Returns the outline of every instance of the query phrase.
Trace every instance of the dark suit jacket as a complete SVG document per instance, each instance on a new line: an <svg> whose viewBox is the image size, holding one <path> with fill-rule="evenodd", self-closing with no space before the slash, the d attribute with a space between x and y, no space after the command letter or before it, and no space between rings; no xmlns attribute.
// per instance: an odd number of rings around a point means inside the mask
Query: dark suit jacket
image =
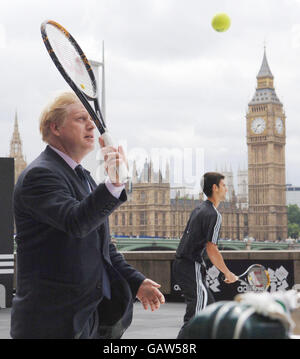
<svg viewBox="0 0 300 359"><path fill-rule="evenodd" d="M17 234L17 290L13 302L11 316L11 337L16 338L73 338L78 336L89 317L97 309L99 313L101 332L107 338L119 338L130 324L132 319L132 305L138 289L145 277L128 264L110 241L108 217L115 209L127 199L125 190L118 199L111 195L104 184L96 185L90 176L89 178L94 190L88 195L75 171L56 153L48 145L43 153L26 168L19 178L14 191L14 209ZM110 277L112 300L102 300L102 277L104 264Z"/></svg>

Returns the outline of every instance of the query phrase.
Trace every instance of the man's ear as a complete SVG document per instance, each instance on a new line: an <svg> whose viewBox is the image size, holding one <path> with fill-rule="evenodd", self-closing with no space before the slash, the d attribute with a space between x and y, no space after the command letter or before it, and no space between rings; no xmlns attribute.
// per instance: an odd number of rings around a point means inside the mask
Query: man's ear
<svg viewBox="0 0 300 359"><path fill-rule="evenodd" d="M50 125L50 131L56 136L60 136L59 127L56 122L51 122Z"/></svg>
<svg viewBox="0 0 300 359"><path fill-rule="evenodd" d="M212 189L212 193L218 189L218 186L215 184L213 184Z"/></svg>

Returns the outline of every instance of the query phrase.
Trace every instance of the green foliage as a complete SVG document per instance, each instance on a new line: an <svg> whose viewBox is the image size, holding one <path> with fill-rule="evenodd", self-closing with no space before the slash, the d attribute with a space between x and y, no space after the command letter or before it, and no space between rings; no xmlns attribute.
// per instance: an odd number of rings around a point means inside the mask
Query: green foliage
<svg viewBox="0 0 300 359"><path fill-rule="evenodd" d="M297 205L293 204L291 204L287 206L288 224L288 236L292 238L299 238L300 236L300 209Z"/></svg>
<svg viewBox="0 0 300 359"><path fill-rule="evenodd" d="M288 206L288 222L291 223L295 223L299 225L300 225L300 208L295 204L291 204L289 205Z"/></svg>
<svg viewBox="0 0 300 359"><path fill-rule="evenodd" d="M289 223L288 226L288 235L290 238L294 238L295 239L299 238L300 234L300 226L298 224L294 223Z"/></svg>

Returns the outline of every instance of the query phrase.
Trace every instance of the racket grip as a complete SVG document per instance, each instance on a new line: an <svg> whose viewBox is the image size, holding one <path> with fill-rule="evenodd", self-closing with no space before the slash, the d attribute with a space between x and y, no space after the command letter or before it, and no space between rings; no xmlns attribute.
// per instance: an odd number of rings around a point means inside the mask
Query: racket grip
<svg viewBox="0 0 300 359"><path fill-rule="evenodd" d="M115 168L115 171L118 176L119 180L119 183L126 183L129 179L130 178L129 175L128 170L124 162L122 162L120 166L117 168ZM102 137L104 141L105 146L111 146L115 147L114 141L108 132L104 132L102 135Z"/></svg>

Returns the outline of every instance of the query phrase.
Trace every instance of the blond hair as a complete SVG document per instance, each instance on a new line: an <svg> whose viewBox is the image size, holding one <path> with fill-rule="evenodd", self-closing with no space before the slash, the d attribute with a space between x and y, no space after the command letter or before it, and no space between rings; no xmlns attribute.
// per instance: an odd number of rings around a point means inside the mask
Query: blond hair
<svg viewBox="0 0 300 359"><path fill-rule="evenodd" d="M57 125L61 125L65 119L67 114L67 106L75 103L79 102L78 97L72 92L64 92L58 96L46 106L40 116L39 122L40 126L40 132L42 136L42 139L44 142L48 142L50 133L51 133L50 126L51 123L56 123Z"/></svg>

